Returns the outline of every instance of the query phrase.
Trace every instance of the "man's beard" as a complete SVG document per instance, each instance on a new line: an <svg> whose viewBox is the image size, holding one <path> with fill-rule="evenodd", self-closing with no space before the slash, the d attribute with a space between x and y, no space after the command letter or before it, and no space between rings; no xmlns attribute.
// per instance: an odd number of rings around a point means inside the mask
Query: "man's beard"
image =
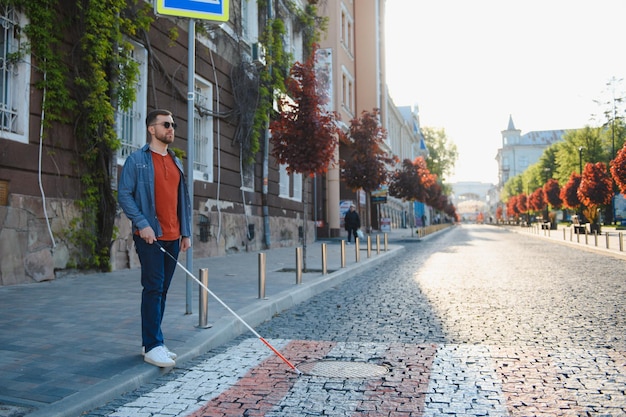
<svg viewBox="0 0 626 417"><path fill-rule="evenodd" d="M169 144L173 143L174 139L174 136L168 137L168 134L163 134L165 135L159 136L155 135L155 138L159 141L164 144Z"/></svg>

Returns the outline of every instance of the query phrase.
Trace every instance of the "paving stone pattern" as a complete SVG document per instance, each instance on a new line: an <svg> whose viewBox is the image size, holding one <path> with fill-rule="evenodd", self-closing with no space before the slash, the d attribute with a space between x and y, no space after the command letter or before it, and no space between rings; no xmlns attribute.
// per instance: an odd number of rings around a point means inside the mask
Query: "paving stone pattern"
<svg viewBox="0 0 626 417"><path fill-rule="evenodd" d="M87 417L208 416L448 416L626 416L626 280L623 273L626 261L488 227L464 226L425 242L408 243L406 254L358 276L283 313L255 329L296 365L317 360L357 361L387 366L390 372L379 378L325 378L294 373L259 341L247 334L146 386L89 413Z"/></svg>

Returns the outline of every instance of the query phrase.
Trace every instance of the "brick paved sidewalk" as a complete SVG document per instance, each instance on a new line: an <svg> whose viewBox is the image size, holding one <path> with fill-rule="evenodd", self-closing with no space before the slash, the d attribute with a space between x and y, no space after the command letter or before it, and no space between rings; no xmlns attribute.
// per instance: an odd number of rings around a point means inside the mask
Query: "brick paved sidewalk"
<svg viewBox="0 0 626 417"><path fill-rule="evenodd" d="M74 416L155 378L167 371L144 363L140 353L141 346L139 309L141 289L139 282L139 269L67 277L37 284L0 287L0 415L14 413L17 405L22 410L33 410L29 415L50 417ZM209 270L209 288L252 326L269 319L275 314L399 253L404 247L391 243L384 252L384 240L381 234L381 251L376 249L374 236L368 257L367 245L362 244L357 263L355 245L345 247L346 268L341 267L340 241L318 241L307 245L307 267L314 272L302 273L302 284L296 284L295 261L295 247L266 250L266 299L259 299L259 252L254 252L195 260L193 273L197 274L201 267ZM198 328L198 284L192 283L192 314L187 314L187 288L185 274L179 267L170 289L163 327L168 347L178 353L177 366L182 366L191 359L244 333L248 330L213 299L209 299L207 319L212 328ZM328 275L321 274L322 243L327 247ZM391 240L410 238L410 230L397 230L389 235ZM183 255L180 264L187 266Z"/></svg>

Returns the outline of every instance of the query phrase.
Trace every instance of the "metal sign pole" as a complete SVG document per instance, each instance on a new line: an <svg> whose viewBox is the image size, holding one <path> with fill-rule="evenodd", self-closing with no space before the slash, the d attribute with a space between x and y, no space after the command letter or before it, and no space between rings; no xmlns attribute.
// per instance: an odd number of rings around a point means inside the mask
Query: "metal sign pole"
<svg viewBox="0 0 626 417"><path fill-rule="evenodd" d="M192 246L187 253L186 262L188 271L193 270L193 234L194 182L193 178L194 166L194 107L195 85L195 18L225 22L229 21L229 0L198 0L194 1L184 0L154 0L154 6L155 14L161 14L189 18L188 37L188 64L187 122L188 126L187 137L187 174L188 188L192 206L192 215L190 239ZM193 288L191 279L187 276L186 285L186 314L192 314L192 296Z"/></svg>
<svg viewBox="0 0 626 417"><path fill-rule="evenodd" d="M190 239L192 246L187 252L186 263L187 270L193 270L193 236L194 224L193 220L194 198L194 180L193 176L194 168L194 106L195 84L195 19L189 19L188 56L188 82L187 105L187 176L189 195L191 200L192 210L192 215ZM191 278L187 276L186 281L186 314L192 314L192 304L193 282Z"/></svg>

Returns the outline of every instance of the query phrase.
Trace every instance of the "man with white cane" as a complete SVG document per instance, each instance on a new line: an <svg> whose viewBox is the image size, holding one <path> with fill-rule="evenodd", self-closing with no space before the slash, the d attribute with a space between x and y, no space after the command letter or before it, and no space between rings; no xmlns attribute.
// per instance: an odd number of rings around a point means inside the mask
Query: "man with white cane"
<svg viewBox="0 0 626 417"><path fill-rule="evenodd" d="M172 113L167 110L154 110L147 115L146 124L149 136L149 142L127 158L121 174L118 190L118 202L132 224L134 244L141 264L141 283L143 288L141 305L142 339L144 358L145 362L161 367L170 367L175 365L176 354L168 350L164 343L161 325L165 308L167 294L176 266L179 252L188 250L192 244L190 239L192 211L188 190L184 175L182 163L168 147L174 141L176 125L173 120ZM161 248L167 251L167 256Z"/></svg>

